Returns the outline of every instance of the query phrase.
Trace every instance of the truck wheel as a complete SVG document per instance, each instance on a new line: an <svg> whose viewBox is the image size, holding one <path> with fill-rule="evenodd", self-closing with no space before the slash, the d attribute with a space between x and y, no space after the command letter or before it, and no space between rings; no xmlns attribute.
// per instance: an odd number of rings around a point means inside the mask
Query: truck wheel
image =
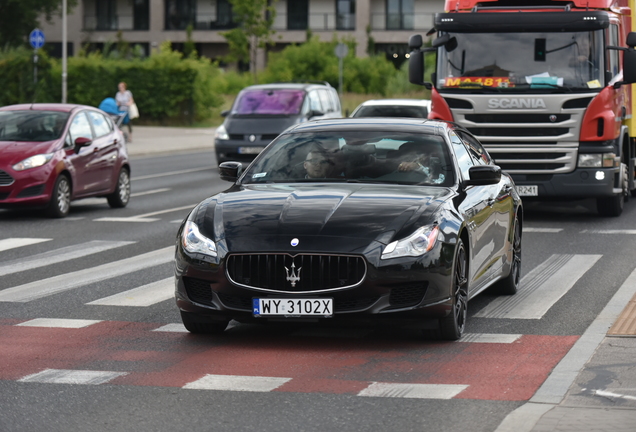
<svg viewBox="0 0 636 432"><path fill-rule="evenodd" d="M617 217L621 215L624 207L624 204L627 199L628 194L627 177L627 173L624 164L621 164L621 179L622 193L611 197L597 198L597 210L601 216L612 217Z"/></svg>

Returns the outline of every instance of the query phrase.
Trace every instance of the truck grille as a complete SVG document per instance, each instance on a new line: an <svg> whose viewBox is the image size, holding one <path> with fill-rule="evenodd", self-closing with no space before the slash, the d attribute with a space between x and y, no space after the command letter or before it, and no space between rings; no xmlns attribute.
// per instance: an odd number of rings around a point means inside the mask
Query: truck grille
<svg viewBox="0 0 636 432"><path fill-rule="evenodd" d="M553 137L567 134L570 130L567 128L526 128L522 127L516 128L479 128L469 127L468 130L472 133L477 136L504 137L542 137L549 136Z"/></svg>
<svg viewBox="0 0 636 432"><path fill-rule="evenodd" d="M227 260L227 276L235 284L249 288L258 289L266 291L286 293L293 292L321 292L344 289L358 285L364 280L366 273L366 264L364 258L357 256L323 255L317 254L301 254L294 256L282 254L238 254L230 255Z"/></svg>

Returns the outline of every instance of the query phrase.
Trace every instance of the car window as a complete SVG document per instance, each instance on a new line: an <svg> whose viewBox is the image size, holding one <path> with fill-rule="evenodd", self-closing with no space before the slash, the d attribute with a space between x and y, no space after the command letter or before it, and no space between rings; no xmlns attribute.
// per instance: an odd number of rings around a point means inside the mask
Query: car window
<svg viewBox="0 0 636 432"><path fill-rule="evenodd" d="M52 140L60 138L66 125L69 115L68 113L52 111L29 110L25 111L9 110L7 111L0 111L0 141L7 141L40 142Z"/></svg>
<svg viewBox="0 0 636 432"><path fill-rule="evenodd" d="M450 131L449 134L450 141L451 141L453 150L455 153L460 171L464 180L468 180L470 178L469 173L469 169L475 164L472 158L469 154L467 149L463 142L460 138L454 131Z"/></svg>
<svg viewBox="0 0 636 432"><path fill-rule="evenodd" d="M104 116L100 113L92 111L88 111L88 115L92 123L95 133L96 137L100 137L109 134L112 130L110 124Z"/></svg>
<svg viewBox="0 0 636 432"><path fill-rule="evenodd" d="M342 131L343 132L305 133L287 134L278 138L257 158L244 177L246 183L273 182L277 183L310 181L317 182L355 182L447 186L453 185L454 179L454 170L446 143L442 136L395 132L371 131L364 132Z"/></svg>
<svg viewBox="0 0 636 432"><path fill-rule="evenodd" d="M335 107L333 106L333 102L330 97L328 90L324 89L326 90L318 90L319 97L321 101L322 109L323 107L323 112L328 113L335 111Z"/></svg>
<svg viewBox="0 0 636 432"><path fill-rule="evenodd" d="M93 139L91 127L87 118L85 112L80 112L72 120L69 132L71 138L71 142L75 142L76 139L80 137L87 138L92 140Z"/></svg>
<svg viewBox="0 0 636 432"><path fill-rule="evenodd" d="M320 97L317 91L310 91L308 95L310 107L310 111L311 110L322 112L325 112L322 106L321 102Z"/></svg>
<svg viewBox="0 0 636 432"><path fill-rule="evenodd" d="M232 108L232 114L245 115L292 115L299 114L305 93L303 90L293 89L248 89L240 92Z"/></svg>
<svg viewBox="0 0 636 432"><path fill-rule="evenodd" d="M457 131L457 134L461 137L465 144L468 150L470 155L477 164L483 165L487 165L491 164L491 159L489 155L478 140L470 134L463 131Z"/></svg>

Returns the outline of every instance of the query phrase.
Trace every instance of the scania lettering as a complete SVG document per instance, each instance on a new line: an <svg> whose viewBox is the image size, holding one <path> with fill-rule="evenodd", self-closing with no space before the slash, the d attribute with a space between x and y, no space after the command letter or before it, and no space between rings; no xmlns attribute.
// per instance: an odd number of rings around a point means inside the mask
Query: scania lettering
<svg viewBox="0 0 636 432"><path fill-rule="evenodd" d="M600 215L619 216L629 196L636 196L635 172L636 168L636 124L633 117L632 83L636 82L636 38L634 16L635 0L445 0L445 12L435 14L434 27L427 35L435 35L431 47L424 47L422 35L413 35L410 40L409 78L412 83L422 85L431 90L431 107L428 118L452 121L463 126L480 139L498 165L512 175L522 194L533 199L561 201L594 198ZM424 57L427 53L436 54L435 70L425 74Z"/></svg>

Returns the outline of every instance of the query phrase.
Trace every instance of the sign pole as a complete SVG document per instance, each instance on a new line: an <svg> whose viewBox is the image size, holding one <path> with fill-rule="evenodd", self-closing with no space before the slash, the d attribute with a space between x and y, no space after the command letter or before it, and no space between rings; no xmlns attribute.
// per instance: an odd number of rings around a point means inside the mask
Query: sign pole
<svg viewBox="0 0 636 432"><path fill-rule="evenodd" d="M67 103L67 58L68 54L67 51L67 0L63 0L62 5L62 103Z"/></svg>

